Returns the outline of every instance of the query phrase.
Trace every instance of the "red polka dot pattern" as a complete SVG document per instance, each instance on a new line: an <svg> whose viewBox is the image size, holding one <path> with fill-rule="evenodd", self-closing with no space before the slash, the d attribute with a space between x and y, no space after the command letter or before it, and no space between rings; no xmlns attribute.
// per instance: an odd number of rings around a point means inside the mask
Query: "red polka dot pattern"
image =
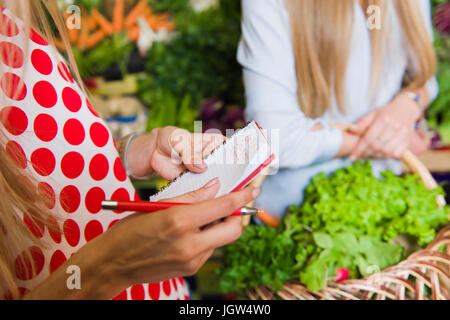
<svg viewBox="0 0 450 320"><path fill-rule="evenodd" d="M38 221L35 219L34 219L27 214L25 213L23 217L24 222L27 226L30 231L34 236L38 238L42 238L45 230L45 227L43 223Z"/></svg>
<svg viewBox="0 0 450 320"><path fill-rule="evenodd" d="M68 82L73 83L73 78L70 73L65 63L61 61L60 63L59 61L57 68L59 73L64 80Z"/></svg>
<svg viewBox="0 0 450 320"><path fill-rule="evenodd" d="M168 296L170 295L171 291L170 281L168 280L167 280L162 283L164 293Z"/></svg>
<svg viewBox="0 0 450 320"><path fill-rule="evenodd" d="M79 208L80 204L80 193L78 189L74 186L73 185L69 185L69 186L64 187L61 191L59 199L61 205L64 211L68 213L72 213L74 212Z"/></svg>
<svg viewBox="0 0 450 320"><path fill-rule="evenodd" d="M67 259L63 252L60 250L56 250L53 254L51 258L49 266L50 270L50 273L52 273L58 269Z"/></svg>
<svg viewBox="0 0 450 320"><path fill-rule="evenodd" d="M73 220L69 219L64 222L63 226L63 230L65 238L68 244L73 247L77 246L80 240L80 230L77 223Z"/></svg>
<svg viewBox="0 0 450 320"><path fill-rule="evenodd" d="M131 295L134 301L135 300L144 300L145 296L145 292L143 286L139 284L140 285L133 285L130 290Z"/></svg>
<svg viewBox="0 0 450 320"><path fill-rule="evenodd" d="M107 176L109 169L109 164L107 158L102 154L96 154L91 160L89 166L89 171L90 175L94 180L98 181L102 180Z"/></svg>
<svg viewBox="0 0 450 320"><path fill-rule="evenodd" d="M62 160L61 161L61 170L65 177L69 178L70 179L74 179L80 176L83 171L84 167L84 159L82 155L80 153L73 151L74 152L69 152L63 156Z"/></svg>
<svg viewBox="0 0 450 320"><path fill-rule="evenodd" d="M42 36L37 33L36 31L32 30L30 30L30 40L39 45L46 46L48 45L48 42L45 40L44 40Z"/></svg>
<svg viewBox="0 0 450 320"><path fill-rule="evenodd" d="M53 69L53 65L49 55L42 50L38 49L34 49L31 55L31 62L34 68L40 73L44 75L50 75Z"/></svg>
<svg viewBox="0 0 450 320"><path fill-rule="evenodd" d="M52 108L57 102L57 94L55 89L51 83L47 81L39 81L34 85L33 90L33 95L35 99L38 104L45 108Z"/></svg>
<svg viewBox="0 0 450 320"><path fill-rule="evenodd" d="M73 112L76 112L80 110L82 102L79 94L73 89L69 87L65 87L62 92L62 96L63 102L67 109Z"/></svg>
<svg viewBox="0 0 450 320"><path fill-rule="evenodd" d="M49 216L47 220L48 222L48 230L51 237L55 243L60 243L62 238L62 233L57 221L53 216Z"/></svg>
<svg viewBox="0 0 450 320"><path fill-rule="evenodd" d="M111 300L127 300L128 296L127 291L125 290L123 291L118 295Z"/></svg>
<svg viewBox="0 0 450 320"><path fill-rule="evenodd" d="M53 209L55 205L56 199L55 193L53 189L48 183L44 182L39 182L38 187L38 193L44 200L45 204L49 209Z"/></svg>
<svg viewBox="0 0 450 320"><path fill-rule="evenodd" d="M95 214L99 212L102 208L100 203L106 199L105 193L102 188L96 187L92 187L87 193L85 199L85 204L86 208L90 213Z"/></svg>
<svg viewBox="0 0 450 320"><path fill-rule="evenodd" d="M7 131L13 135L19 135L23 133L27 128L28 124L28 120L27 116L24 111L16 107L10 106L12 107L4 107L0 112L0 120L3 125Z"/></svg>
<svg viewBox="0 0 450 320"><path fill-rule="evenodd" d="M30 159L33 167L36 172L37 173L42 176L47 176L49 175L54 171L56 162L53 152L46 148L41 148L36 150L31 154L32 155Z"/></svg>
<svg viewBox="0 0 450 320"><path fill-rule="evenodd" d="M19 31L19 29L16 23L11 19L4 14L2 13L0 16L0 33L5 36L10 37L12 37L18 35Z"/></svg>
<svg viewBox="0 0 450 320"><path fill-rule="evenodd" d="M127 190L123 188L119 188L112 194L111 199L111 200L122 201L128 201L131 199ZM115 213L121 213L124 211L116 210Z"/></svg>
<svg viewBox="0 0 450 320"><path fill-rule="evenodd" d="M160 296L160 283L150 283L152 284L148 284L148 292L152 300L159 300Z"/></svg>
<svg viewBox="0 0 450 320"><path fill-rule="evenodd" d="M12 68L21 68L24 62L24 55L22 49L16 45L10 42L3 41L1 42L0 43L0 56L4 64Z"/></svg>
<svg viewBox="0 0 450 320"><path fill-rule="evenodd" d="M109 139L109 133L106 127L102 124L98 122L96 122L91 125L90 130L90 136L93 143L98 147L104 147L107 143Z"/></svg>
<svg viewBox="0 0 450 320"><path fill-rule="evenodd" d="M87 224L84 231L84 234L86 241L89 241L103 233L103 228L100 222L96 220L92 220L87 223Z"/></svg>
<svg viewBox="0 0 450 320"><path fill-rule="evenodd" d="M31 246L28 250L29 255L24 250L15 260L14 265L15 269L16 277L21 280L29 280L40 274L44 266L45 259L44 255L42 251L39 247L35 246Z"/></svg>
<svg viewBox="0 0 450 320"><path fill-rule="evenodd" d="M27 93L27 88L24 82L18 75L8 72L6 72L3 76L0 83L2 89L6 96L13 100L20 101L26 97Z"/></svg>
<svg viewBox="0 0 450 320"><path fill-rule="evenodd" d="M88 99L86 99L86 104L88 108L93 115L97 117L99 117L98 113L97 113Z"/></svg>
<svg viewBox="0 0 450 320"><path fill-rule="evenodd" d="M125 170L119 157L117 157L114 163L114 167L113 169L115 177L120 181L125 181L127 177L126 171Z"/></svg>
<svg viewBox="0 0 450 320"><path fill-rule="evenodd" d="M66 140L69 144L74 145L79 145L84 141L85 137L85 133L84 128L80 121L72 118L72 119L67 120L65 124L64 123L63 133Z"/></svg>
<svg viewBox="0 0 450 320"><path fill-rule="evenodd" d="M37 137L41 140L45 142L47 142L51 141L55 138L57 134L58 128L57 124L53 117L47 114L40 114L35 118L34 123L34 131Z"/></svg>
<svg viewBox="0 0 450 320"><path fill-rule="evenodd" d="M13 141L9 141L6 146L6 151L11 158L16 164L19 168L25 169L27 166L27 161L26 156L22 148L17 142Z"/></svg>
<svg viewBox="0 0 450 320"><path fill-rule="evenodd" d="M23 169L30 167L30 177L24 177L24 183L37 191L44 203L55 215L48 215L46 224L33 220L33 214L20 213L23 224L36 237L40 239L45 246L36 245L28 259L22 254L15 257L14 263L16 278L20 281L22 295L35 287L59 267L87 242L101 234L131 212L113 216L101 210L101 201L108 199L126 200L139 198L127 176L119 157L113 136L92 105L74 80L68 66L40 34L31 29L26 47L15 36L23 38L28 33L6 8L0 15L0 68L8 72L0 74L0 89L6 100L0 108L0 123L8 139L2 146L18 168ZM115 299L182 299L188 292L179 279L172 279L165 282L133 286L119 294ZM13 297L7 292L4 297Z"/></svg>

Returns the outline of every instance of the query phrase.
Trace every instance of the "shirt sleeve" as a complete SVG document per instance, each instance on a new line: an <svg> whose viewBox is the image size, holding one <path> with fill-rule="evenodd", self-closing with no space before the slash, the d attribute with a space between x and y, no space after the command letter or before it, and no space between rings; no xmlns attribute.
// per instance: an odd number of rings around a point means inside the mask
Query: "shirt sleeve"
<svg viewBox="0 0 450 320"><path fill-rule="evenodd" d="M295 59L292 46L289 20L283 3L279 0L242 0L243 12L242 37L238 50L238 60L243 67L247 103L246 110L247 119L257 121L263 128L268 130L271 143L278 157L280 167L299 167L327 161L336 155L342 143L342 135L340 130L328 127L323 121L306 117L299 107L297 97L297 82L295 68ZM321 123L324 129L316 131L310 131L316 123Z"/></svg>
<svg viewBox="0 0 450 320"><path fill-rule="evenodd" d="M434 39L431 8L431 4L430 0L420 0L419 3L421 9L424 17L425 25L430 36L432 40ZM439 87L437 79L434 75L433 77L429 79L425 85L426 90L427 89L430 99L430 104L436 99L439 93Z"/></svg>

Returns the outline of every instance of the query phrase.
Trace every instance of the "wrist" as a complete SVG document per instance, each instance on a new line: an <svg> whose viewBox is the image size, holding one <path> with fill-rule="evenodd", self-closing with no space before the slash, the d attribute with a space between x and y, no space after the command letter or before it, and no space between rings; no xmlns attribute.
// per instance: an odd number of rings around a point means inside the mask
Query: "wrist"
<svg viewBox="0 0 450 320"><path fill-rule="evenodd" d="M129 177L136 180L145 180L151 178L151 173L150 160L153 153L155 139L152 138L152 132L148 133L135 133L127 136L121 139L119 145L119 155L126 172Z"/></svg>
<svg viewBox="0 0 450 320"><path fill-rule="evenodd" d="M423 115L425 108L423 104L422 98L421 95L415 92L410 91L406 91L399 94L402 96L406 98L411 102L414 107L410 110L415 116L415 121L418 121Z"/></svg>

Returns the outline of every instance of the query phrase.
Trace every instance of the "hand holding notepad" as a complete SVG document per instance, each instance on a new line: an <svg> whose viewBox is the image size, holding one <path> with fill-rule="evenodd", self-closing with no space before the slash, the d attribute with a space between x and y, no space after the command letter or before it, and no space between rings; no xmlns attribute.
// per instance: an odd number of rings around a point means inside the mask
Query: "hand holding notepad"
<svg viewBox="0 0 450 320"><path fill-rule="evenodd" d="M234 191L240 190L250 183L262 170L270 164L274 157L271 151L270 145L260 128L256 122L252 122L244 128L238 131L208 156L203 160L209 167L204 173L195 173L187 172L178 177L161 191L150 197L150 201L159 201L165 199L173 198L181 195L201 188L207 183L213 179L218 178L220 182L220 188L216 195L218 197Z"/></svg>

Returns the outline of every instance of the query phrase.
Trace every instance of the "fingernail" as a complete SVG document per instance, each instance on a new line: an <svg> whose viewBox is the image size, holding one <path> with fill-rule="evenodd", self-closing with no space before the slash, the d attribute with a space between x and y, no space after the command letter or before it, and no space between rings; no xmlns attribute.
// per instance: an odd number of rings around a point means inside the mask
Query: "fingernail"
<svg viewBox="0 0 450 320"><path fill-rule="evenodd" d="M259 196L261 192L260 188L254 188L252 192L252 196L254 200L255 199Z"/></svg>
<svg viewBox="0 0 450 320"><path fill-rule="evenodd" d="M207 168L206 162L205 164L202 160L201 163L198 163L194 162L194 166L199 169L203 170Z"/></svg>
<svg viewBox="0 0 450 320"><path fill-rule="evenodd" d="M218 183L219 179L217 178L215 178L213 179L203 186L204 189L210 188Z"/></svg>

